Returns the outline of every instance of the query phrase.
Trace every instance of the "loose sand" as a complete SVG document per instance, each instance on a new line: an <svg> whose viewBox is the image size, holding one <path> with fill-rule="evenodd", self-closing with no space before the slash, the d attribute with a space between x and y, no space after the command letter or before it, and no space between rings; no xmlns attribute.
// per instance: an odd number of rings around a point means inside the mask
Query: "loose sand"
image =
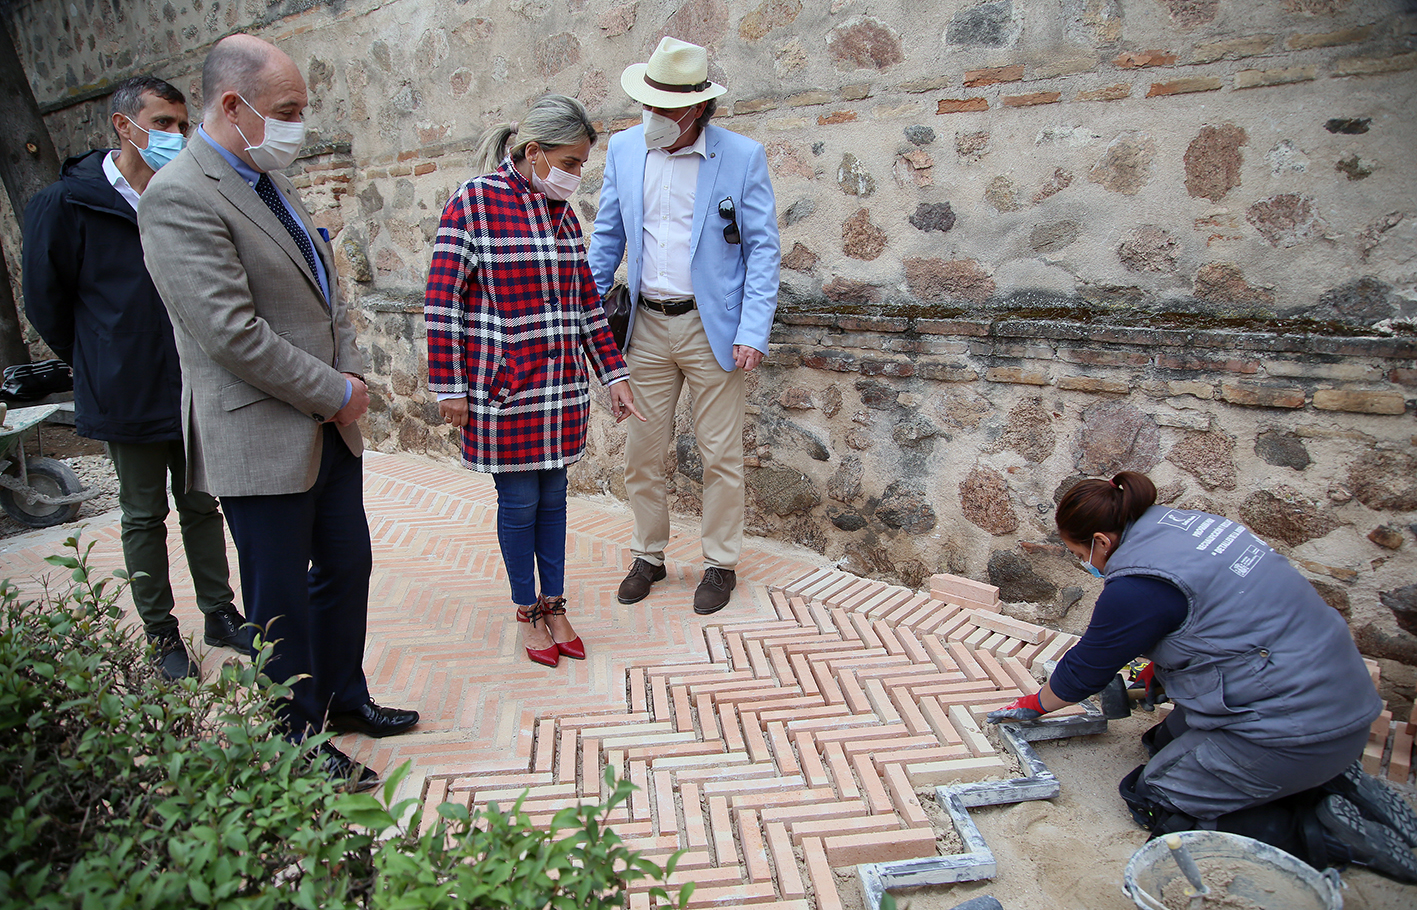
<svg viewBox="0 0 1417 910"><path fill-rule="evenodd" d="M1157 717L1137 711L1130 719L1110 722L1107 734L1035 745L1036 750L1061 783L1061 794L1054 799L970 811L998 863L998 876L990 881L895 892L900 905L915 910L948 910L972 897L988 893L998 899L1006 910L1134 910L1135 904L1121 892L1124 869L1132 853L1146 842L1146 832L1133 824L1116 790L1117 781L1147 757L1137 738ZM1417 906L1417 886L1406 886L1352 867L1343 873L1345 910L1411 910ZM853 881L839 881L843 897L859 902L859 886ZM1411 802L1417 802L1417 794L1411 786L1400 789Z"/></svg>

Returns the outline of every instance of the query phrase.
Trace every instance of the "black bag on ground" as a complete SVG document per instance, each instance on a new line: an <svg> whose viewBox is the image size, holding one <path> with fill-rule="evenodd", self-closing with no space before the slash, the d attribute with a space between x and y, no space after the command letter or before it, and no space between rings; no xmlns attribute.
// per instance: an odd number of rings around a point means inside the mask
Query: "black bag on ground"
<svg viewBox="0 0 1417 910"><path fill-rule="evenodd" d="M633 305L630 292L626 285L617 283L603 296L601 303L617 347L623 352L626 348L631 310Z"/></svg>
<svg viewBox="0 0 1417 910"><path fill-rule="evenodd" d="M3 382L0 386L0 399L11 403L36 401L51 394L73 390L73 370L62 361L56 359L27 364L19 364L5 368L3 372Z"/></svg>

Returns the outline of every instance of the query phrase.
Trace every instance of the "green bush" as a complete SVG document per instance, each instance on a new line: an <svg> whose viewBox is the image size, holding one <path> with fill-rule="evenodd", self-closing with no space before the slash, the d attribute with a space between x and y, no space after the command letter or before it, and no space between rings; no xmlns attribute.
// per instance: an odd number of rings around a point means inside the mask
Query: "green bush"
<svg viewBox="0 0 1417 910"><path fill-rule="evenodd" d="M93 578L76 536L65 543L71 554L48 559L70 573L61 591L47 581L37 597L26 599L10 581L0 582L0 907L101 909L186 907L255 908L557 908L623 906L629 885L643 881L657 904L671 901L662 884L677 856L664 869L629 848L603 822L634 788L606 771L607 802L563 809L546 831L533 827L518 804L508 812L442 804L435 824L419 834L400 829L398 821L418 812L416 799L390 805L406 764L383 786L382 797L342 792L314 766L312 751L324 736L296 745L278 735L271 704L290 690L261 676L269 650L252 661L228 661L210 682L163 683L149 664L140 631L120 623L121 578ZM686 884L673 898L681 908L694 888Z"/></svg>

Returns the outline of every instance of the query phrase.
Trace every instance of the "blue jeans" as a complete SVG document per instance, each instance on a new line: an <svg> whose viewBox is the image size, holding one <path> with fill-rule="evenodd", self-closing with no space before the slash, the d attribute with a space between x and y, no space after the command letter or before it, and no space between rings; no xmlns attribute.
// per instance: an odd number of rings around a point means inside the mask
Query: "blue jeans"
<svg viewBox="0 0 1417 910"><path fill-rule="evenodd" d="M548 470L494 473L493 477L498 496L497 532L500 546L508 574L513 602L520 606L529 606L537 601L536 574L539 569L542 595L558 598L564 594L565 548L566 544L567 472L565 468Z"/></svg>

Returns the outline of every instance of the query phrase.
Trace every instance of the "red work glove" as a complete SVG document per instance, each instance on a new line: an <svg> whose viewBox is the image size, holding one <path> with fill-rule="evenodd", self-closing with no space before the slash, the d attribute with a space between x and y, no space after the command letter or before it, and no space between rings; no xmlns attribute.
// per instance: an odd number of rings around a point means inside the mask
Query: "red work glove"
<svg viewBox="0 0 1417 910"><path fill-rule="evenodd" d="M1049 712L1043 708L1038 692L1020 698L1004 708L990 712L985 719L990 723L996 723L1026 721L1032 721Z"/></svg>

